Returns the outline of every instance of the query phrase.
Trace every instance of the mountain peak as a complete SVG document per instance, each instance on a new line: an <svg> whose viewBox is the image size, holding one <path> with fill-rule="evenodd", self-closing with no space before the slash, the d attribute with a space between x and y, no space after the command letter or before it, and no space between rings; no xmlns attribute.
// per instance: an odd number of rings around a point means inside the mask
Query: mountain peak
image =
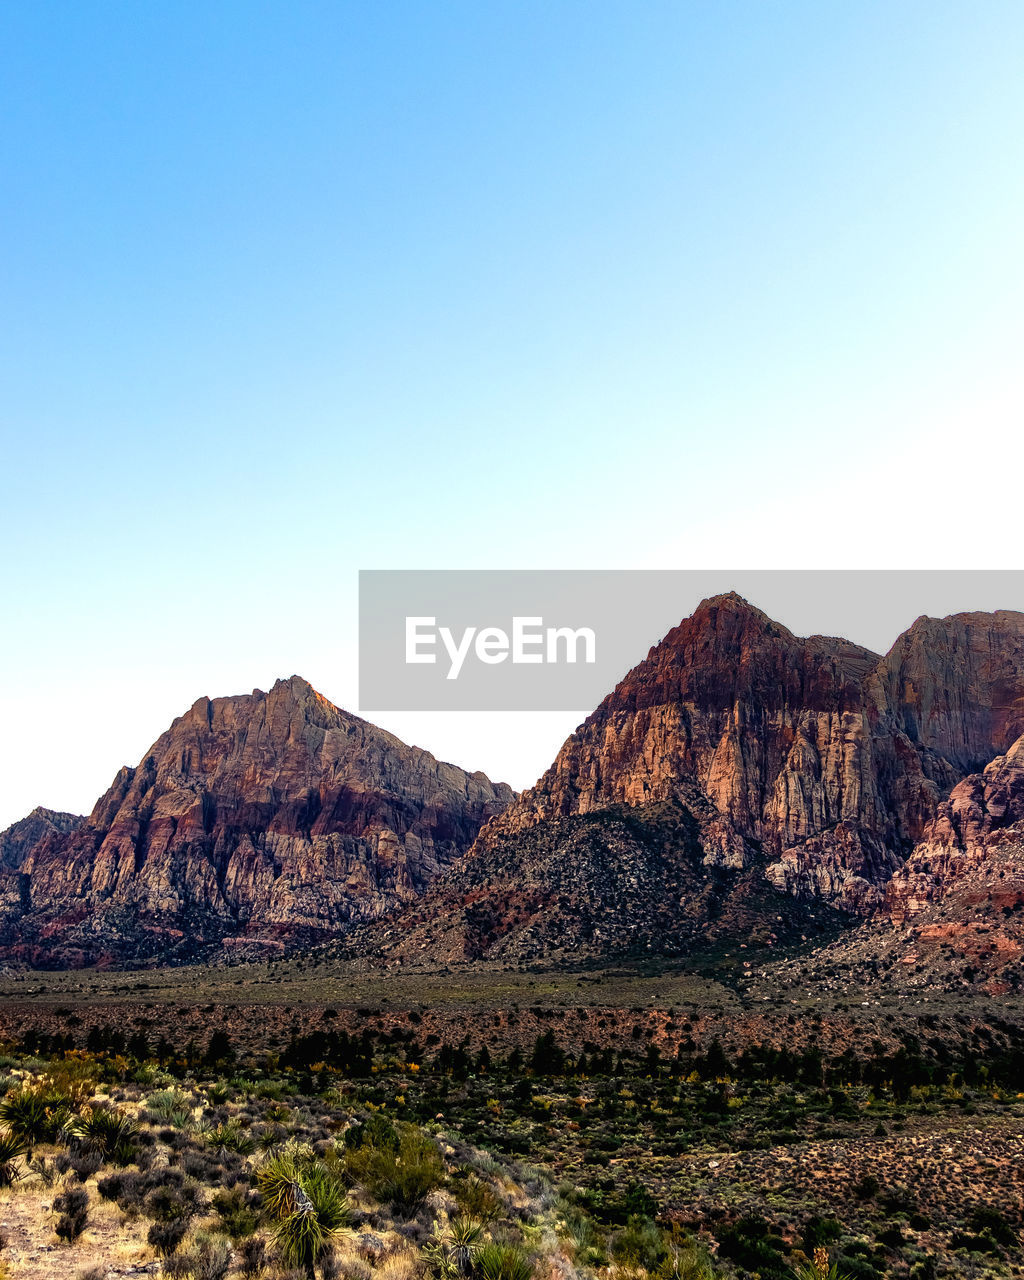
<svg viewBox="0 0 1024 1280"><path fill-rule="evenodd" d="M168 963L207 955L225 945L282 947L283 940L318 941L417 897L440 870L467 851L481 825L511 801L512 789L446 763L335 707L300 676L277 680L269 692L199 700L154 742L137 768L121 770L84 825L67 835L51 830L33 846L16 915L0 922L0 948L22 960L90 964L101 952L125 961L160 955Z"/></svg>

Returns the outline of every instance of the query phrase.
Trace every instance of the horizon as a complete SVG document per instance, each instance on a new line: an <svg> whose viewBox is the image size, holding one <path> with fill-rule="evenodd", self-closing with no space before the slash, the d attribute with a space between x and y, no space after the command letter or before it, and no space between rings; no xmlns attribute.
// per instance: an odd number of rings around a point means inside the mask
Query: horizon
<svg viewBox="0 0 1024 1280"><path fill-rule="evenodd" d="M200 699L220 700L269 693L276 684L299 678L343 713L362 719L400 740L468 773L483 772L493 783L507 783L518 793L533 786L553 762L562 745L594 707L574 712L419 712L370 714L338 701L314 679L299 670L241 690L197 693L166 717L131 757L114 760L91 796L83 789L91 784L79 776L79 794L88 797L79 808L44 798L28 804L10 801L0 813L0 832L39 808L87 815L105 793L122 767L135 768L158 738ZM803 616L850 616L877 639L891 624L899 610L909 581L917 580L919 597L938 601L972 594L989 602L989 607L919 612L891 634L891 641L881 648L844 631L793 627L775 611L733 588L703 596L678 621L684 621L703 604L732 594L802 639L817 636L851 641L883 658L909 629L924 618L944 619L970 612L1009 612L1024 615L1024 571L940 574L884 571L885 576L862 572L820 575L807 571L807 586L813 578L819 587ZM512 754L525 762L518 780L506 777L478 762L444 750L440 743L477 742L483 750L498 737L507 736L509 723L518 728ZM768 582L787 580L787 590L804 575L768 572L745 575ZM1010 610L990 602L998 592L1016 596L1023 608ZM867 595L883 605L873 616L857 611ZM133 717L137 741L151 717L143 714ZM420 740L415 729L425 725L435 741ZM98 779L104 768L96 761L86 777ZM78 727L85 741L92 736L88 723ZM648 646L662 644L671 626ZM633 666L640 665L648 654L640 651ZM885 583L885 591L878 591L871 583Z"/></svg>

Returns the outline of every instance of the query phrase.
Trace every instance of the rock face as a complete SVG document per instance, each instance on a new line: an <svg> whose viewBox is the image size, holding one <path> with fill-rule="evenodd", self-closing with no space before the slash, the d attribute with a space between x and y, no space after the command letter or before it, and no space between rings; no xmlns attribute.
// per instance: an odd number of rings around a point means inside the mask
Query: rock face
<svg viewBox="0 0 1024 1280"><path fill-rule="evenodd" d="M990 760L1024 731L1024 615L1007 613L918 620L883 658L841 639L797 637L734 594L708 599L635 668L563 747L551 769L480 835L480 849L546 820L622 803L634 807L692 795L694 787L711 802L714 816L701 827L707 864L743 866L757 849L770 858L769 877L779 888L816 894L858 911L879 904L882 886L923 833L945 792L969 771Z"/></svg>
<svg viewBox="0 0 1024 1280"><path fill-rule="evenodd" d="M46 836L53 834L65 834L73 830L85 821L84 816L37 807L24 818L13 824L0 834L0 868L17 872L35 847Z"/></svg>
<svg viewBox="0 0 1024 1280"><path fill-rule="evenodd" d="M19 868L17 903L6 892L7 919L0 938L5 953L40 965L192 958L216 947L286 939L311 941L337 933L356 920L376 917L420 894L438 872L468 849L482 824L511 801L511 788L444 763L329 703L297 676L265 693L198 701L159 738L136 769L123 768L86 821L68 834L53 830L34 846Z"/></svg>
<svg viewBox="0 0 1024 1280"><path fill-rule="evenodd" d="M955 899L961 916L968 897L974 906L985 902L989 911L1009 915L1024 903L1024 736L1019 737L1005 753L959 783L941 805L905 865L898 870L886 888L886 912L896 924L904 924L923 916L949 915L940 908Z"/></svg>
<svg viewBox="0 0 1024 1280"><path fill-rule="evenodd" d="M438 944L443 920L442 954L534 955L556 943L586 946L613 930L620 943L663 949L676 939L711 931L733 911L734 894L753 878L801 900L820 900L861 916L885 910L887 885L920 841L927 838L945 797L962 778L1007 750L1024 731L1024 614L1004 612L918 619L884 657L839 638L799 637L731 593L705 601L636 667L567 741L547 774L483 829L464 866L446 875L416 913L425 932L414 937L405 930L391 945L407 956ZM705 912L691 909L705 882L718 886ZM575 859L573 870L554 908L552 886ZM652 915L658 879L664 888L656 927ZM639 884L646 907L628 906ZM519 902L513 920L503 903Z"/></svg>

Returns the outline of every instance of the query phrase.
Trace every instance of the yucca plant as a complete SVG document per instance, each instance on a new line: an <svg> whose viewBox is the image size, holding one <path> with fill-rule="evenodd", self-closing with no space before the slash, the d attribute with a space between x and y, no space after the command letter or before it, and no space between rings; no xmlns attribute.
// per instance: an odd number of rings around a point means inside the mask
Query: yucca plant
<svg viewBox="0 0 1024 1280"><path fill-rule="evenodd" d="M656 1280L714 1280L715 1270L710 1257L705 1249L694 1242L683 1245L670 1247L669 1256L664 1260L655 1273Z"/></svg>
<svg viewBox="0 0 1024 1280"><path fill-rule="evenodd" d="M0 1101L0 1123L6 1124L12 1134L22 1138L31 1146L41 1142L53 1140L71 1113L70 1103L62 1095L49 1095L37 1089L24 1087Z"/></svg>
<svg viewBox="0 0 1024 1280"><path fill-rule="evenodd" d="M62 1133L66 1141L82 1154L98 1155L120 1166L130 1164L134 1158L137 1150L138 1131L132 1119L122 1112L102 1107L88 1108L82 1115L70 1117L63 1126Z"/></svg>
<svg viewBox="0 0 1024 1280"><path fill-rule="evenodd" d="M533 1272L533 1264L525 1251L513 1244L493 1242L485 1245L480 1249L475 1261L475 1269L484 1280L531 1280Z"/></svg>
<svg viewBox="0 0 1024 1280"><path fill-rule="evenodd" d="M314 1277L316 1264L330 1251L333 1244L349 1225L350 1215L344 1191L334 1174L306 1148L289 1146L269 1158L257 1172L257 1180L266 1209L276 1221L273 1230L275 1239L288 1264L303 1269L309 1277Z"/></svg>
<svg viewBox="0 0 1024 1280"><path fill-rule="evenodd" d="M150 1095L146 1103L147 1109L159 1118L177 1128L183 1128L191 1124L194 1101L191 1095L175 1088L157 1091Z"/></svg>
<svg viewBox="0 0 1024 1280"><path fill-rule="evenodd" d="M451 1280L455 1277L468 1275L472 1269L474 1261L483 1246L483 1226L472 1219L454 1218L445 1228L435 1221L432 1235L424 1246L424 1253L435 1275L441 1280Z"/></svg>
<svg viewBox="0 0 1024 1280"><path fill-rule="evenodd" d="M845 1273L840 1271L837 1265L830 1260L828 1250L821 1245L814 1249L813 1260L804 1264L800 1269L796 1271L797 1280L850 1280Z"/></svg>
<svg viewBox="0 0 1024 1280"><path fill-rule="evenodd" d="M8 1131L0 1134L0 1187L10 1187L23 1176L17 1160L30 1155L31 1144L23 1137Z"/></svg>
<svg viewBox="0 0 1024 1280"><path fill-rule="evenodd" d="M206 1142L219 1153L233 1151L240 1155L250 1155L255 1149L255 1142L251 1135L245 1132L236 1121L230 1121L211 1130L206 1136Z"/></svg>

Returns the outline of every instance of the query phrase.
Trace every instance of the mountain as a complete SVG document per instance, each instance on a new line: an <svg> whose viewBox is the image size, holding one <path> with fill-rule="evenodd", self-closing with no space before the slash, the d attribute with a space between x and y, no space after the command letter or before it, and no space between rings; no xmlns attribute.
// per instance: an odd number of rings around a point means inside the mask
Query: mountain
<svg viewBox="0 0 1024 1280"><path fill-rule="evenodd" d="M18 871L34 848L46 836L53 834L67 834L85 821L84 816L37 807L26 816L0 833L0 868Z"/></svg>
<svg viewBox="0 0 1024 1280"><path fill-rule="evenodd" d="M295 675L265 692L215 699L201 698L156 741L136 768L123 768L85 821L67 832L54 825L4 877L0 922L0 956L48 966L190 959L225 947L245 952L258 942L279 950L283 942L308 942L337 933L355 920L373 918L417 897L440 870L467 851L482 824L511 802L511 788L452 766L335 707Z"/></svg>
<svg viewBox="0 0 1024 1280"><path fill-rule="evenodd" d="M374 930L374 944L397 958L529 958L558 951L580 955L615 950L687 951L719 939L754 937L772 943L789 931L807 936L839 918L816 901L856 918L896 911L894 877L915 865L915 850L939 838L942 807L960 782L1013 747L1024 730L1024 614L1004 612L918 619L884 657L837 637L800 638L733 593L706 600L635 667L569 739L543 777L483 829L465 861L446 872L391 932Z"/></svg>

